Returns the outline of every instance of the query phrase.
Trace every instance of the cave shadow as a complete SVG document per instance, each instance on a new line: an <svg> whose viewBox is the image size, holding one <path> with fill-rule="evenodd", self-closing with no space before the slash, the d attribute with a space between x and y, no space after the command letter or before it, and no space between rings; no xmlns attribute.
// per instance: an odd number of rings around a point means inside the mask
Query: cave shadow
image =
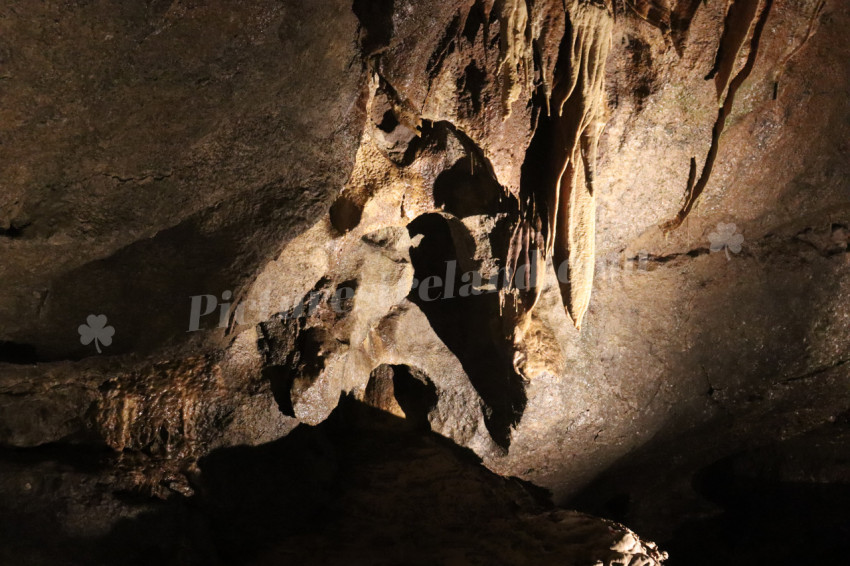
<svg viewBox="0 0 850 566"><path fill-rule="evenodd" d="M772 450L792 454L786 438L809 439L803 427L846 410L847 402L840 385L845 376L808 378L821 372L811 361L812 341L822 335L842 298L840 263L829 263L831 251L800 240L768 236L758 247L746 248L730 261L749 262L754 273L745 277L712 272L696 289L702 296L688 302L691 319L700 321L685 349L675 342L661 344L676 371L664 379L671 383L681 382L683 375L693 374L681 396L705 410L704 416L674 409L653 438L611 464L576 496L557 503L622 522L671 553L667 564L787 564L844 563L846 552L833 541L849 539L850 479L846 468L850 453L833 449L819 451L844 475L822 483L812 480L792 481L766 467L773 460L765 457ZM847 420L822 425L825 435L850 434ZM765 465L765 470L751 470L742 475L735 467L745 460ZM796 462L812 461L798 456Z"/></svg>
<svg viewBox="0 0 850 566"><path fill-rule="evenodd" d="M406 420L412 428L427 431L431 429L429 416L436 407L439 399L436 386L430 378L421 369L407 365L389 364L382 364L371 372L364 394L364 402L374 407L391 411L394 404L403 412Z"/></svg>
<svg viewBox="0 0 850 566"><path fill-rule="evenodd" d="M716 424L685 432L675 438L666 438L650 442L604 472L578 494L562 505L624 523L669 553L668 566L689 566L770 564L775 566L843 563L846 541L850 539L850 484L845 470L838 481L826 482L803 472L808 469L827 469L840 475L850 461L850 445L845 440L840 450L826 450L822 447L850 437L850 416L850 412L836 421L797 438L738 449L734 454L719 457L711 446L712 438L717 436Z"/></svg>
<svg viewBox="0 0 850 566"><path fill-rule="evenodd" d="M784 481L761 477L748 477L736 470L737 455L725 458L702 469L695 476L693 486L698 493L724 510L713 517L688 520L676 528L673 537L664 547L671 554L670 565L687 564L692 566L769 564L776 565L826 564L837 563L846 553L846 543L850 538L850 523L847 519L850 508L850 485Z"/></svg>
<svg viewBox="0 0 850 566"><path fill-rule="evenodd" d="M365 55L370 55L384 47L388 46L393 35L394 31L393 17L395 0L354 0L352 9L361 26L361 49Z"/></svg>
<svg viewBox="0 0 850 566"><path fill-rule="evenodd" d="M118 462L116 453L104 446L81 444L65 441L26 448L0 447L0 564L66 565L151 564L168 559L172 553L163 553L150 541L161 541L173 536L181 517L180 506L170 505L166 513L155 512L156 521L142 520L143 530L128 530L108 539L75 537L69 533L69 519L76 520L82 506L99 506L98 515L115 517L116 512L133 513L125 509L117 510L125 504L140 512L167 508L164 503L152 503L116 490L112 502L110 496L90 490L109 490ZM93 522L97 529L98 517ZM73 526L79 529L80 521Z"/></svg>
<svg viewBox="0 0 850 566"><path fill-rule="evenodd" d="M190 497L175 496L167 501L148 500L143 512L126 512L106 536L93 539L66 539L61 536L61 522L50 517L28 518L53 529L44 543L62 554L47 553L44 563L102 565L215 566L229 564L288 564L325 563L322 557L344 557L349 564L399 563L404 564L435 563L444 538L475 547L486 545L484 524L501 524L515 509L508 501L523 501L540 510L552 507L547 492L518 480L502 478L486 470L473 452L421 427L345 396L328 420L317 426L300 425L286 437L263 445L219 448L201 459L191 483L196 493Z"/></svg>
<svg viewBox="0 0 850 566"><path fill-rule="evenodd" d="M473 264L475 243L465 226L459 220L434 213L420 216L407 225L411 237L422 236L421 242L410 250L415 279L421 282L430 277L440 277L446 284L429 292L425 301L417 288L407 297L420 308L438 336L457 358L482 400L485 424L493 440L503 448L510 446L511 429L519 423L527 402L523 379L515 370L512 359L513 345L503 334L498 292L491 292L463 297L458 295L463 266ZM446 272L452 261L459 267L453 278Z"/></svg>
<svg viewBox="0 0 850 566"><path fill-rule="evenodd" d="M458 218L462 218L475 215L491 214L500 209L503 192L502 188L494 181L490 177L482 167L474 167L474 163L468 156L459 160L451 167L439 175L434 184L434 198L435 204Z"/></svg>
<svg viewBox="0 0 850 566"><path fill-rule="evenodd" d="M394 394L406 418L412 426L420 430L430 430L428 415L436 408L438 401L438 396L435 384L422 372L404 365L392 365L392 378Z"/></svg>
<svg viewBox="0 0 850 566"><path fill-rule="evenodd" d="M165 345L176 345L199 339L204 333L189 332L190 297L211 293L218 301L220 294L228 290L237 298L249 275L271 258L276 257L287 241L312 222L322 211L322 201L299 204L299 191L273 183L256 190L243 193L192 214L177 225L161 230L149 238L135 241L103 258L93 260L57 277L51 284L46 319L51 323L39 329L37 337L18 345L10 343L0 349L0 358L9 358L19 363L77 360L96 355L93 347L81 344L76 330L89 314L107 314L109 324L117 330L107 354L148 354ZM201 330L214 330L219 320L217 311L201 320Z"/></svg>

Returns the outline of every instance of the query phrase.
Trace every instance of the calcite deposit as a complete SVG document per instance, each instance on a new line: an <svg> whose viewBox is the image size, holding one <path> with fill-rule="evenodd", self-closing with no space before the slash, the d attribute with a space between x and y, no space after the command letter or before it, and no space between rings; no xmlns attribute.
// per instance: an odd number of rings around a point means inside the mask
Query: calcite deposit
<svg viewBox="0 0 850 566"><path fill-rule="evenodd" d="M0 561L18 564L558 564L591 565L840 563L847 531L850 388L850 39L850 7L842 0L256 0L241 3L172 1L68 3L17 1L0 6L0 508Z"/></svg>

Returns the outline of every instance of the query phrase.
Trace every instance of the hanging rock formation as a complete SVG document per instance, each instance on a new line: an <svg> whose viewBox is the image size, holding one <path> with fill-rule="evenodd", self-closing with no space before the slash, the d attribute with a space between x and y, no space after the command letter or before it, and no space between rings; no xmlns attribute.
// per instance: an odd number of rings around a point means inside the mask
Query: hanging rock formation
<svg viewBox="0 0 850 566"><path fill-rule="evenodd" d="M410 552L427 562L657 565L671 548L670 564L837 561L834 540L845 540L846 471L842 466L850 405L850 270L850 67L850 8L839 0L367 0L318 2L257 0L238 4L169 2L76 4L12 2L0 9L0 277L0 508L9 520L0 531L0 563L74 563L259 564L309 560L416 563ZM92 345L77 333L91 315L105 315L113 333ZM794 508L811 511L810 542L794 540ZM398 541L417 535L415 551Z"/></svg>

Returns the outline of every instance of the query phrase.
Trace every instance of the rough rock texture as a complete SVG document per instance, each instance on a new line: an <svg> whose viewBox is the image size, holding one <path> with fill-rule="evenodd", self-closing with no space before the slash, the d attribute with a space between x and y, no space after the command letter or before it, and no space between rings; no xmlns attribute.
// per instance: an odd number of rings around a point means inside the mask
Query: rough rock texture
<svg viewBox="0 0 850 566"><path fill-rule="evenodd" d="M347 2L253 2L224 7L163 2L125 3L107 1L90 4L7 2L3 8L0 56L3 101L0 212L2 248L0 310L4 319L2 357L9 361L37 362L81 357L91 353L78 342L75 329L91 312L106 313L117 331L111 353L142 353L185 336L187 296L229 290L237 297L263 264L277 256L283 244L315 221L348 177L362 129L366 88L354 39L358 23Z"/></svg>
<svg viewBox="0 0 850 566"><path fill-rule="evenodd" d="M183 565L252 564L516 564L520 563L655 566L665 555L623 526L575 512L554 509L538 500L540 493L514 480L503 479L481 467L473 454L432 433L417 431L409 422L346 399L330 420L317 427L301 425L285 438L257 447L238 446L219 450L201 459L191 478L198 494L161 501L140 498L115 470L116 463L108 453L48 450L7 455L1 460L4 534L8 537L0 551L4 563L56 563L56 557L72 556L75 564L153 564ZM132 508L125 503L130 497L139 500ZM66 535L57 540L56 528Z"/></svg>
<svg viewBox="0 0 850 566"><path fill-rule="evenodd" d="M205 461L259 457L270 466L304 458L275 452L290 432L334 420L341 396L349 396L469 448L492 471L550 489L556 501L620 520L674 550L670 563L794 563L844 556L832 542L848 535L836 506L847 499L846 422L850 409L850 308L843 298L850 290L850 41L850 8L839 0L520 1L510 0L287 2L219 6L176 3L6 6L0 21L0 90L3 94L0 212L0 314L0 443L11 470L3 495L17 510L30 474L65 474L55 463L75 451L106 451L102 471L74 471L94 487L56 495L73 504L126 492L188 505L224 505L239 493L200 493ZM118 519L139 509L118 499L99 519L62 515L56 524L76 537L103 536ZM91 314L107 314L116 334L101 356L78 340L77 327ZM821 530L785 538L797 508L766 505L771 496L810 503ZM583 529L567 520L560 532L541 535L558 555L583 563L560 537ZM219 302L189 334L191 295ZM348 525L302 538L308 547L322 536L347 537ZM216 559L235 562L236 535ZM192 554L215 532L198 527ZM269 550L268 561L292 558L286 547ZM357 499L343 501L344 517L358 515ZM431 560L470 562L450 552ZM815 467L781 464L805 456ZM541 515L520 523L535 533ZM249 471L232 479L250 485ZM429 456L405 452L412 463Z"/></svg>

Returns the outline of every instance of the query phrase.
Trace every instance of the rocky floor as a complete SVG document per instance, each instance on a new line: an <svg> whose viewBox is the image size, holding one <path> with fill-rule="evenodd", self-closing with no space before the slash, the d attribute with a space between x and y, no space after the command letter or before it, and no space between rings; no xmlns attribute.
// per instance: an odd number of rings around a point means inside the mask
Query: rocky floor
<svg viewBox="0 0 850 566"><path fill-rule="evenodd" d="M131 465L106 452L48 446L27 450L4 450L0 456L3 524L0 534L0 557L8 564L172 564L176 565L265 564L606 564L652 565L663 557L652 543L645 543L623 526L579 513L554 509L544 491L514 479L505 479L485 470L473 453L408 421L348 399L344 399L330 418L316 427L301 425L283 439L258 446L221 448L200 459L184 491L156 502L133 490L126 475Z"/></svg>

